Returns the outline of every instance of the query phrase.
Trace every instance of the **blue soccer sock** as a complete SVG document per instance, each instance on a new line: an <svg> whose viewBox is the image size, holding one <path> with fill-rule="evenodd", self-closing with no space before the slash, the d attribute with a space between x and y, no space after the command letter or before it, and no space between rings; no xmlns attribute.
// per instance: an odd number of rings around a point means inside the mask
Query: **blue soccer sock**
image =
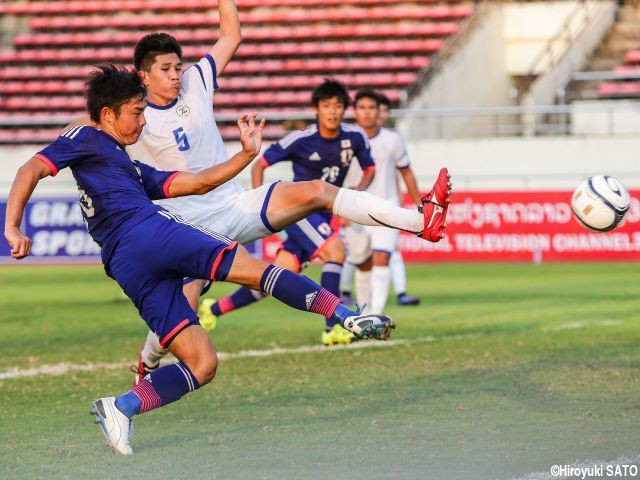
<svg viewBox="0 0 640 480"><path fill-rule="evenodd" d="M321 277L321 286L337 297L340 295L340 281L343 265L336 263L326 262L323 267ZM338 323L330 317L325 317L326 331L330 331L332 327Z"/></svg>
<svg viewBox="0 0 640 480"><path fill-rule="evenodd" d="M347 317L355 315L353 311L342 305L339 298L305 276L275 266L269 265L263 274L260 284L263 292L271 295L275 298L293 308L320 314L342 324Z"/></svg>
<svg viewBox="0 0 640 480"><path fill-rule="evenodd" d="M212 313L217 316L220 316L224 314L251 304L261 299L265 296L262 292L255 291L245 287L241 287L230 295L219 299L211 308Z"/></svg>
<svg viewBox="0 0 640 480"><path fill-rule="evenodd" d="M176 364L168 365L155 370L149 374L150 380L144 379L128 392L116 398L116 407L129 418L136 414L144 413L176 401L186 394L199 388L200 384L187 366L181 362Z"/></svg>

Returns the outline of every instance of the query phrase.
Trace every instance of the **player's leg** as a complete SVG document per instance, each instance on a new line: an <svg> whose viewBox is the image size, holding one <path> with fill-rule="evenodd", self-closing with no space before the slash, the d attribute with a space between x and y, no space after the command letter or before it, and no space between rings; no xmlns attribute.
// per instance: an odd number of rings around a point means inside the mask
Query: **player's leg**
<svg viewBox="0 0 640 480"><path fill-rule="evenodd" d="M353 305L354 303L352 291L355 272L357 266L347 260L343 265L343 267L340 279L340 288L341 298L344 303L349 306Z"/></svg>
<svg viewBox="0 0 640 480"><path fill-rule="evenodd" d="M320 285L339 298L340 295L340 277L342 272L342 268L345 260L345 249L344 244L338 235L332 235L315 253L313 258L318 258L323 264ZM326 321L326 329L331 329L336 323L328 317Z"/></svg>
<svg viewBox="0 0 640 480"><path fill-rule="evenodd" d="M344 262L344 246L338 235L333 230L330 225L330 216L326 213L315 213L284 229L289 236L279 251L274 264L280 267L296 272L300 272L303 266L309 261L317 257L324 262L320 285L336 296L339 296L339 281L342 263ZM221 298L212 308L213 314L222 314L242 307L254 302L264 295L260 292L256 292L244 287L227 297ZM326 331L331 330L337 323L330 318L326 318ZM341 343L348 343L350 337L343 332L339 332L342 336Z"/></svg>
<svg viewBox="0 0 640 480"><path fill-rule="evenodd" d="M366 306L364 310L367 314L369 312L371 301L371 281L372 257L369 257L365 262L357 266L357 269L355 275L355 284L356 300L360 306Z"/></svg>
<svg viewBox="0 0 640 480"><path fill-rule="evenodd" d="M438 241L442 238L451 189L448 171L442 169L432 191L423 198L421 210L404 209L386 200L366 192L336 187L320 180L316 180L305 182L279 183L274 186L265 214L269 224L275 229L280 229L306 216L311 212L328 209L337 215L359 224L377 226L381 225L413 232L430 241Z"/></svg>
<svg viewBox="0 0 640 480"><path fill-rule="evenodd" d="M373 251L371 277L371 306L370 313L382 313L385 307L390 285L391 277L389 266L390 255L396 249L399 239L399 231L381 227L365 227L370 235L372 249Z"/></svg>
<svg viewBox="0 0 640 480"><path fill-rule="evenodd" d="M377 250L373 252L372 262L373 264L371 271L371 276L370 281L371 287L370 297L371 295L370 313L382 313L385 307L390 285L390 273L388 265L390 254L384 251Z"/></svg>
<svg viewBox="0 0 640 480"><path fill-rule="evenodd" d="M420 298L406 293L407 282L406 281L406 270L402 255L397 249L392 254L390 259L389 266L391 273L392 282L396 296L397 304L400 306L405 306L418 305L420 302Z"/></svg>
<svg viewBox="0 0 640 480"><path fill-rule="evenodd" d="M367 227L356 224L351 224L344 229L344 234L348 247L348 253L347 262L357 266L355 273L355 286L356 300L361 307L370 304L370 283L371 261L371 239ZM368 312L367 307L364 311Z"/></svg>
<svg viewBox="0 0 640 480"><path fill-rule="evenodd" d="M132 276L122 270L129 268L112 261L109 266L114 277L139 308L142 317L159 340L161 349L170 349L180 361L176 364L168 365L154 369L130 390L117 397L107 397L96 400L92 407L92 412L100 425L109 447L119 453L132 454L129 442L131 420L133 416L174 402L187 393L210 381L215 374L217 358L206 334L198 322L198 318L182 292L182 281L178 279L159 280L155 277L142 275ZM190 344L189 348L193 353L189 356L180 354L183 349L178 348L186 342Z"/></svg>
<svg viewBox="0 0 640 480"><path fill-rule="evenodd" d="M207 334L201 326L196 324L189 324L173 336L168 347L177 359L178 363L167 365L153 371L129 391L117 397L108 397L99 399L93 404L92 412L101 425L109 446L118 453L129 454L133 453L129 444L131 420L134 416L162 407L178 400L188 393L195 390L208 383L214 378L218 360L214 349ZM179 324L174 328L180 328Z"/></svg>
<svg viewBox="0 0 640 480"><path fill-rule="evenodd" d="M218 317L244 307L252 304L260 300L266 296L263 292L245 287L239 287L236 291L229 295L221 298L217 301L210 305L210 310L212 314ZM301 269L300 263L294 254L284 249L280 249L277 254L272 264L279 267L299 273Z"/></svg>
<svg viewBox="0 0 640 480"><path fill-rule="evenodd" d="M340 297L340 283L343 265L345 260L345 248L344 243L339 235L333 234L329 238L315 253L314 251L312 258L317 258L323 262L321 278L321 286L326 289L337 297ZM336 320L330 317L325 317L325 327L321 335L321 342L327 346L350 343L354 340L354 336L349 332L340 326Z"/></svg>
<svg viewBox="0 0 640 480"><path fill-rule="evenodd" d="M307 277L275 266L250 256L243 247L239 246L229 272L226 277L226 281L262 291L291 307L299 310L312 312L334 319L343 327L351 332L359 338L370 338L387 339L395 325L389 317L382 315L360 315L344 306L337 297Z"/></svg>
<svg viewBox="0 0 640 480"><path fill-rule="evenodd" d="M149 331L146 339L139 356L137 366L131 367L134 374L134 385L136 385L149 373L158 367L161 359L169 353L168 349L162 347L157 336L153 331ZM211 315L203 315L198 309L198 304L200 296L211 283L206 280L188 278L183 281L183 293L191 307L194 311L198 310L201 323L206 330L212 330L215 326L215 316Z"/></svg>

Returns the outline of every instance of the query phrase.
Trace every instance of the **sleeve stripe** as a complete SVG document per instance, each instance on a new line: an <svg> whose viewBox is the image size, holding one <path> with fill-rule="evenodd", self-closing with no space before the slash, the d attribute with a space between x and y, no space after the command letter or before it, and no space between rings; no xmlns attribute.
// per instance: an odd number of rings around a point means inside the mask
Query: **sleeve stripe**
<svg viewBox="0 0 640 480"><path fill-rule="evenodd" d="M46 164L49 168L51 170L52 176L56 176L59 170L58 169L53 163L52 161L45 156L40 153L37 154L33 156L36 158L40 160Z"/></svg>
<svg viewBox="0 0 640 480"><path fill-rule="evenodd" d="M163 194L164 194L166 198L173 198L169 191L170 187L170 186L174 180L178 175L182 173L183 172L177 171L172 174L168 177L164 183L163 188Z"/></svg>
<svg viewBox="0 0 640 480"><path fill-rule="evenodd" d="M376 169L375 165L370 165L372 166L369 166L364 169L363 168L363 172L375 171Z"/></svg>
<svg viewBox="0 0 640 480"><path fill-rule="evenodd" d="M264 156L263 156L259 159L259 163L265 167L269 167L271 166L268 162Z"/></svg>
<svg viewBox="0 0 640 480"><path fill-rule="evenodd" d="M209 54L206 54L204 58L206 58L209 62L211 64L212 72L213 83L214 89L218 89L219 87L218 83L217 82L217 69L214 58L208 53Z"/></svg>
<svg viewBox="0 0 640 480"><path fill-rule="evenodd" d="M202 71L201 66L197 64L193 65L195 66L199 73L202 81L205 88L206 91L207 89L207 87L203 72Z"/></svg>

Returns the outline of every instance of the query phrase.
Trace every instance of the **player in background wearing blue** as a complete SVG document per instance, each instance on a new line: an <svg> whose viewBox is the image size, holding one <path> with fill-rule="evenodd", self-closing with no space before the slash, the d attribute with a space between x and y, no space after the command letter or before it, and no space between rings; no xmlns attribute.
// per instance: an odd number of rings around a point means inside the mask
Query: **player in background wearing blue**
<svg viewBox="0 0 640 480"><path fill-rule="evenodd" d="M214 379L218 361L213 345L183 293L183 277L205 278L214 281L228 281L266 292L293 308L332 317L359 337L386 339L394 325L387 316L361 316L342 305L337 297L307 278L254 258L238 243L203 227L192 224L150 201L154 199L204 194L227 182L251 162L260 151L263 122L255 126L256 114L238 119L243 150L227 161L196 173L158 170L131 159L124 149L137 141L145 124L146 91L137 73L107 65L92 73L87 85L87 107L95 127L84 125L71 128L33 157L18 170L8 198L4 233L14 258L21 259L29 254L31 240L20 231L24 209L39 181L48 176L54 176L63 168L70 167L79 188L82 213L90 234L102 249L101 254L106 273L115 280L134 303L150 329L158 336L163 347L170 349L180 362L157 368L131 390L117 397L100 398L93 403L92 410L110 448L121 454L132 454L129 441L132 416L170 404Z"/></svg>
<svg viewBox="0 0 640 480"><path fill-rule="evenodd" d="M389 267L391 274L391 278L396 296L396 303L400 306L414 306L420 304L420 298L406 293L407 287L406 270L402 255L397 247L390 256ZM356 270L356 266L348 261L344 264L340 282L341 298L346 305L354 305L351 288ZM377 93L379 104L379 110L377 124L378 128L390 127L390 118L391 102L386 95L378 91ZM400 191L399 184L398 191Z"/></svg>
<svg viewBox="0 0 640 480"><path fill-rule="evenodd" d="M345 86L337 81L328 79L312 91L311 102L316 111L317 122L302 131L295 131L270 146L252 169L252 186L259 189L263 183L264 169L283 161L291 161L294 175L293 182L299 182L320 179L339 187L343 185L346 174L352 161L358 161L362 174L356 190L365 190L374 178L375 166L370 154L369 142L362 128L341 123L350 100ZM323 263L321 285L335 295L339 295L339 282L345 255L345 248L341 239L331 227L331 211L315 212L297 223L284 228L287 236L274 261L276 265L299 273L311 260L318 259ZM263 293L241 288L229 296L222 298L211 307L213 313L218 316L248 305L264 297ZM320 339L326 346L351 343L353 336L328 316Z"/></svg>
<svg viewBox="0 0 640 480"><path fill-rule="evenodd" d="M189 68L183 69L181 47L174 37L163 33L148 34L136 44L133 61L148 91L148 105L145 112L147 122L138 142L127 147L130 157L162 170L185 170L196 172L226 161L228 156L214 117L215 92L218 87L218 79L240 43L241 35L237 9L233 0L219 0L220 37L201 60ZM337 202L338 190L328 183L318 180L307 182L280 182L245 191L234 178L205 195L158 200L161 206L195 224L201 225L244 244L269 235L319 210L338 208L343 216L349 216L351 210L363 221L373 223L366 210L387 211L389 205L382 199L360 199L367 208L355 212L352 191L341 195ZM429 199L422 213L417 211L387 212L397 227L415 232L432 241L438 241L442 233L445 212ZM140 353L134 378L136 382L159 365L159 360L168 353L160 344L156 335L150 331ZM209 330L215 325L215 317L205 302L198 309L198 301L207 281L199 279L187 279L184 289L187 299L200 316L202 325ZM449 179L443 178L439 180L446 188Z"/></svg>

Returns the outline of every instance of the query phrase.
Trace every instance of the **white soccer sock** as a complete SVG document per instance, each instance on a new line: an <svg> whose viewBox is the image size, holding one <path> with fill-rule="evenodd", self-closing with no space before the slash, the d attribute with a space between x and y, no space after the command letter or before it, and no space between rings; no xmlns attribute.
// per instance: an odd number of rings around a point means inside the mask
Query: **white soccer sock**
<svg viewBox="0 0 640 480"><path fill-rule="evenodd" d="M375 314L382 314L386 305L387 298L390 284L390 270L388 266L377 266L373 265L371 272L371 304L370 313Z"/></svg>
<svg viewBox="0 0 640 480"><path fill-rule="evenodd" d="M380 226L381 222L391 227L418 233L424 229L424 216L416 209L407 209L397 206L386 200L364 191L340 188L334 201L333 208L333 213L346 219L363 225Z"/></svg>
<svg viewBox="0 0 640 480"><path fill-rule="evenodd" d="M361 271L360 269L356 269L355 276L355 286L356 300L359 306L366 304L370 304L371 271ZM365 311L367 312L371 309L368 305Z"/></svg>
<svg viewBox="0 0 640 480"><path fill-rule="evenodd" d="M352 292L352 285L356 269L355 265L349 262L345 262L343 265L342 271L340 279L340 288L339 286L341 292Z"/></svg>
<svg viewBox="0 0 640 480"><path fill-rule="evenodd" d="M160 344L158 337L153 331L149 331L145 344L141 352L141 356L143 363L149 367L153 367L155 365L164 357L169 353L169 349L164 349Z"/></svg>
<svg viewBox="0 0 640 480"><path fill-rule="evenodd" d="M392 281L396 295L402 293L406 293L406 271L404 262L401 253L398 251L394 251L390 258L389 266L391 273Z"/></svg>

